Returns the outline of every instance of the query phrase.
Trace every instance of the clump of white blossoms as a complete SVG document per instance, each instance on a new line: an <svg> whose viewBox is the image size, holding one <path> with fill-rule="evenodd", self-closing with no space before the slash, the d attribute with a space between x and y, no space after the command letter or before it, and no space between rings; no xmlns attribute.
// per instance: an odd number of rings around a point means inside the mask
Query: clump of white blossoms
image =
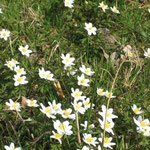
<svg viewBox="0 0 150 150"><path fill-rule="evenodd" d="M81 65L83 66L79 68L81 71L83 73L89 76L91 76L96 72L91 71L91 68L86 68L85 65Z"/></svg>
<svg viewBox="0 0 150 150"><path fill-rule="evenodd" d="M11 99L9 99L9 102L6 102L6 105L10 107L8 109L10 110L21 111L20 108L21 108L20 104L21 103L15 102Z"/></svg>
<svg viewBox="0 0 150 150"><path fill-rule="evenodd" d="M65 7L67 7L72 8L73 6L74 0L66 0L64 1Z"/></svg>
<svg viewBox="0 0 150 150"><path fill-rule="evenodd" d="M4 146L5 150L21 150L21 147L15 147L14 143L11 143L10 146L6 145Z"/></svg>
<svg viewBox="0 0 150 150"><path fill-rule="evenodd" d="M78 81L78 85L87 86L89 86L89 82L90 80L85 78L84 74L82 74L82 75L77 77Z"/></svg>
<svg viewBox="0 0 150 150"><path fill-rule="evenodd" d="M39 75L41 79L45 79L50 81L54 81L53 75L54 76L50 71L45 71L43 67L42 69L39 69Z"/></svg>
<svg viewBox="0 0 150 150"><path fill-rule="evenodd" d="M110 7L113 12L119 14L120 14L119 10L114 6L115 7Z"/></svg>
<svg viewBox="0 0 150 150"><path fill-rule="evenodd" d="M3 65L7 66L10 70L14 70L15 69L17 64L19 64L19 62L14 59L9 60L11 61L6 61L6 64Z"/></svg>
<svg viewBox="0 0 150 150"><path fill-rule="evenodd" d="M52 105L50 106L45 107L41 102L40 104L42 108L39 110L43 113L47 115L46 116L49 118L55 119L56 118L55 115L55 111L53 109Z"/></svg>
<svg viewBox="0 0 150 150"><path fill-rule="evenodd" d="M134 103L132 107L131 107L134 113L138 115L139 114L143 113L143 111L141 111L141 107L139 108L137 108L137 107Z"/></svg>
<svg viewBox="0 0 150 150"><path fill-rule="evenodd" d="M148 48L146 52L145 51L144 56L150 58L150 48Z"/></svg>
<svg viewBox="0 0 150 150"><path fill-rule="evenodd" d="M144 121L140 115L138 118L138 120L137 120L134 118L133 118L136 125L138 126L137 129L138 132L141 133L146 136L150 136L150 121L148 119L144 119Z"/></svg>
<svg viewBox="0 0 150 150"><path fill-rule="evenodd" d="M71 131L72 127L69 122L70 121L59 122L61 121L57 120L52 122L54 122L54 128L58 131L56 132L64 135L65 133L65 135L69 135L73 134L72 129Z"/></svg>
<svg viewBox="0 0 150 150"><path fill-rule="evenodd" d="M74 57L70 57L70 54L68 52L66 55L62 54L61 56L62 60L62 62L65 66L66 67L71 67L71 66L76 64L72 63L76 60L75 59Z"/></svg>
<svg viewBox="0 0 150 150"><path fill-rule="evenodd" d="M4 39L6 41L10 35L10 31L4 29L3 28L1 32L0 30L0 38Z"/></svg>
<svg viewBox="0 0 150 150"><path fill-rule="evenodd" d="M105 12L106 9L108 9L108 5L105 5L103 1L101 3L100 2L98 7L103 8L101 9Z"/></svg>
<svg viewBox="0 0 150 150"><path fill-rule="evenodd" d="M16 74L16 76L15 74L13 80L15 81L14 85L17 86L21 84L27 84L29 82L26 80L26 76L20 76L20 74Z"/></svg>
<svg viewBox="0 0 150 150"><path fill-rule="evenodd" d="M92 136L93 135L84 133L83 136L84 136L83 140L86 144L91 145L93 145L95 148L96 144L98 144L97 140L96 142L97 138L96 137L92 137Z"/></svg>
<svg viewBox="0 0 150 150"><path fill-rule="evenodd" d="M114 143L110 141L112 141L112 137L105 137L104 140L104 145L102 145L106 148L114 149L111 147L117 144ZM102 142L102 138L97 139L101 142Z"/></svg>
<svg viewBox="0 0 150 150"><path fill-rule="evenodd" d="M29 57L29 54L32 53L32 50L29 50L29 46L27 44L25 47L21 46L20 45L18 50L21 52L22 55L27 55L25 56Z"/></svg>
<svg viewBox="0 0 150 150"><path fill-rule="evenodd" d="M89 35L93 35L91 34L96 35L96 31L97 31L96 27L93 27L92 23L85 23L85 28L88 32Z"/></svg>
<svg viewBox="0 0 150 150"><path fill-rule="evenodd" d="M40 105L37 104L37 100L33 100L27 99L26 102L27 102L27 106L32 107L38 107Z"/></svg>

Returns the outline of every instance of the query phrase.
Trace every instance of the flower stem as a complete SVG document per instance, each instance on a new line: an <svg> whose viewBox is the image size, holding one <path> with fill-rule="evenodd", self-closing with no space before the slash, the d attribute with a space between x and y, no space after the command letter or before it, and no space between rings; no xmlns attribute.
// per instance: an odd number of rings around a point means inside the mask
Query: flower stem
<svg viewBox="0 0 150 150"><path fill-rule="evenodd" d="M80 133L79 125L78 112L77 111L75 112L76 118L76 122L77 134L78 143L81 144L81 140Z"/></svg>
<svg viewBox="0 0 150 150"><path fill-rule="evenodd" d="M10 37L9 39L9 43L12 56L14 55L12 47L12 42Z"/></svg>

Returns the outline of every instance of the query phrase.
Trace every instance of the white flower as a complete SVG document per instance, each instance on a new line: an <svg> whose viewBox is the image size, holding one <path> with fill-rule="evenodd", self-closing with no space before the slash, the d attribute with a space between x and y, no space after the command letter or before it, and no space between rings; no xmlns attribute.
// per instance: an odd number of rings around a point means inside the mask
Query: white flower
<svg viewBox="0 0 150 150"><path fill-rule="evenodd" d="M120 14L119 10L116 10L118 9L114 6L115 7L110 7L113 12L119 14Z"/></svg>
<svg viewBox="0 0 150 150"><path fill-rule="evenodd" d="M29 82L25 80L26 78L26 76L21 76L17 74L15 75L14 76L13 80L15 81L14 85L17 86L20 84L27 84Z"/></svg>
<svg viewBox="0 0 150 150"><path fill-rule="evenodd" d="M21 150L21 148L19 147L15 148L15 147L14 143L11 143L10 146L5 145L5 147L4 145L5 150Z"/></svg>
<svg viewBox="0 0 150 150"><path fill-rule="evenodd" d="M72 5L74 2L74 0L65 0L64 2L66 7L72 8L74 6Z"/></svg>
<svg viewBox="0 0 150 150"><path fill-rule="evenodd" d="M51 102L49 102L47 103L51 106L49 107L52 107L55 114L59 113L60 115L61 111L61 103L56 104L56 101L54 99L51 105Z"/></svg>
<svg viewBox="0 0 150 150"><path fill-rule="evenodd" d="M132 107L131 107L133 111L135 114L140 114L144 112L142 110L141 112L141 108L142 107L138 108L137 107L134 103Z"/></svg>
<svg viewBox="0 0 150 150"><path fill-rule="evenodd" d="M87 86L89 86L88 82L91 81L89 79L85 79L85 77L83 73L82 75L77 77L78 81L78 85Z"/></svg>
<svg viewBox="0 0 150 150"><path fill-rule="evenodd" d="M69 67L75 64L73 63L75 59L76 58L70 57L70 54L68 53L67 52L66 57L63 53L61 56L62 60L62 63L66 66L64 67Z"/></svg>
<svg viewBox="0 0 150 150"><path fill-rule="evenodd" d="M45 107L41 102L40 104L42 108L42 109L39 110L44 113L44 115L45 113L47 117L50 118L55 119L56 118L54 114L55 113L52 107L52 106Z"/></svg>
<svg viewBox="0 0 150 150"><path fill-rule="evenodd" d="M141 133L145 136L150 136L150 126L147 127L143 129L141 129L137 127L137 131L140 133Z"/></svg>
<svg viewBox="0 0 150 150"><path fill-rule="evenodd" d="M6 102L6 105L9 106L10 111L11 110L21 111L20 108L21 107L20 104L21 103L15 102L11 99L9 99L9 102Z"/></svg>
<svg viewBox="0 0 150 150"><path fill-rule="evenodd" d="M107 9L108 9L108 5L105 5L103 1L101 3L100 2L98 7L102 8L105 13L106 8Z"/></svg>
<svg viewBox="0 0 150 150"><path fill-rule="evenodd" d="M144 53L144 56L150 58L150 47L149 49L148 47L147 52Z"/></svg>
<svg viewBox="0 0 150 150"><path fill-rule="evenodd" d="M68 67L64 66L64 68L67 72L67 76L73 75L72 76L76 74L77 70L78 69L75 69L71 66Z"/></svg>
<svg viewBox="0 0 150 150"><path fill-rule="evenodd" d="M117 96L113 96L113 93L106 91L105 94L106 97L109 98L115 98Z"/></svg>
<svg viewBox="0 0 150 150"><path fill-rule="evenodd" d="M74 97L75 102L76 101L80 100L84 100L86 97L87 96L82 96L82 94L83 92L78 89L73 90L75 89L73 88L71 88L72 91L71 96Z"/></svg>
<svg viewBox="0 0 150 150"><path fill-rule="evenodd" d="M140 130L147 129L148 126L149 128L150 123L148 119L144 119L144 121L140 115L138 118L138 120L137 120L134 118L133 117L135 124L139 127L136 129Z"/></svg>
<svg viewBox="0 0 150 150"><path fill-rule="evenodd" d="M150 12L150 7L148 10L149 14Z"/></svg>
<svg viewBox="0 0 150 150"><path fill-rule="evenodd" d="M112 133L114 136L114 133L112 129L114 126L114 125L113 121L108 122L110 121L106 121L106 125L104 119L103 121L100 119L98 119L99 122L102 129L104 129L104 123L105 125L105 129L108 133Z"/></svg>
<svg viewBox="0 0 150 150"><path fill-rule="evenodd" d="M87 128L91 130L92 129L96 126L93 124L88 125L88 121L84 121L84 122L85 123L80 125L84 127L84 130L87 130Z"/></svg>
<svg viewBox="0 0 150 150"><path fill-rule="evenodd" d="M111 108L110 107L107 111L107 116L106 114L107 119L106 120L111 122L113 120L111 119L118 118L116 115L112 114L113 113L113 109ZM106 106L104 105L100 106L102 107L102 112L98 112L103 118L103 120L105 120L106 108Z"/></svg>
<svg viewBox="0 0 150 150"><path fill-rule="evenodd" d="M0 30L0 38L4 39L6 41L10 35L10 31L4 29L3 28L1 32Z"/></svg>
<svg viewBox="0 0 150 150"><path fill-rule="evenodd" d="M45 73L46 77L46 79L50 81L54 81L53 75L54 76L50 71L46 71Z"/></svg>
<svg viewBox="0 0 150 150"><path fill-rule="evenodd" d="M104 147L112 149L111 145L112 146L117 144L114 143L110 141L112 141L112 137L105 137L104 140ZM101 142L102 142L102 138L97 139Z"/></svg>
<svg viewBox="0 0 150 150"><path fill-rule="evenodd" d="M80 150L94 150L92 149L91 149L87 146L82 146L84 147ZM81 149L76 149L79 150Z"/></svg>
<svg viewBox="0 0 150 150"><path fill-rule="evenodd" d="M99 150L101 150L101 146L99 144L98 149Z"/></svg>
<svg viewBox="0 0 150 150"><path fill-rule="evenodd" d="M3 13L1 7L0 9L0 13Z"/></svg>
<svg viewBox="0 0 150 150"><path fill-rule="evenodd" d="M39 70L39 75L41 79L46 79L46 70L45 72L44 68L40 69Z"/></svg>
<svg viewBox="0 0 150 150"><path fill-rule="evenodd" d="M11 59L11 61L14 65L15 66L20 63L16 60L15 59Z"/></svg>
<svg viewBox="0 0 150 150"><path fill-rule="evenodd" d="M53 131L52 130L53 135L49 137L52 138L57 139L58 140L61 145L62 143L61 139L63 135L64 134L56 133Z"/></svg>
<svg viewBox="0 0 150 150"><path fill-rule="evenodd" d="M17 74L21 76L21 75L25 75L26 73L24 70L24 68L19 68L21 67L17 66L14 68L14 70Z"/></svg>
<svg viewBox="0 0 150 150"><path fill-rule="evenodd" d="M129 49L127 52L127 56L130 57L134 56L133 55L133 54Z"/></svg>
<svg viewBox="0 0 150 150"><path fill-rule="evenodd" d="M104 96L105 94L104 90L100 88L97 88L97 94L100 96Z"/></svg>
<svg viewBox="0 0 150 150"><path fill-rule="evenodd" d="M54 122L54 127L57 131L58 133L63 134L70 135L74 133L71 131L72 127L73 126L69 125L69 121L59 122L61 121L57 120L52 122Z"/></svg>
<svg viewBox="0 0 150 150"><path fill-rule="evenodd" d="M85 99L87 100L83 100L83 103L86 110L90 108L91 107L90 98ZM94 104L93 105L94 107Z"/></svg>
<svg viewBox="0 0 150 150"><path fill-rule="evenodd" d="M91 71L91 68L86 68L85 65L81 65L83 66L79 68L81 71L83 73L89 76L91 76L95 73Z"/></svg>
<svg viewBox="0 0 150 150"><path fill-rule="evenodd" d="M80 112L82 114L86 113L85 112L85 108L83 107L83 103L82 102L78 102L74 101L75 102L71 104L73 105L75 111Z"/></svg>
<svg viewBox="0 0 150 150"><path fill-rule="evenodd" d="M66 118L74 120L75 118L75 114L70 114L72 113L72 109L71 108L67 108L69 109L64 110L63 109L61 114L63 118L68 119Z"/></svg>
<svg viewBox="0 0 150 150"><path fill-rule="evenodd" d="M98 144L97 140L96 142L97 138L96 137L92 137L92 135L90 134L86 134L86 133L82 135L84 136L83 140L86 144L96 146L96 144Z"/></svg>
<svg viewBox="0 0 150 150"><path fill-rule="evenodd" d="M21 46L20 45L19 50L22 54L23 55L27 55L25 56L29 57L29 54L32 53L32 50L28 50L29 46L27 44L25 47Z"/></svg>
<svg viewBox="0 0 150 150"><path fill-rule="evenodd" d="M38 107L40 105L37 104L37 100L33 100L27 99L27 106L32 107Z"/></svg>
<svg viewBox="0 0 150 150"><path fill-rule="evenodd" d="M91 34L96 35L96 31L97 31L96 27L93 27L92 23L85 23L85 28L88 32L89 35L93 35Z"/></svg>
<svg viewBox="0 0 150 150"><path fill-rule="evenodd" d="M6 64L3 64L9 68L9 69L14 70L15 65L12 60L10 61L6 61Z"/></svg>

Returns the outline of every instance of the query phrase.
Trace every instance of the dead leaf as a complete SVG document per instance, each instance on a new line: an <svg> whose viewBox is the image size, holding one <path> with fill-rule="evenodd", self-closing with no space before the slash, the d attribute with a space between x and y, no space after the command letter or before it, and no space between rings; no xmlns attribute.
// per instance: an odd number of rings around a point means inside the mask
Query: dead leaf
<svg viewBox="0 0 150 150"><path fill-rule="evenodd" d="M21 105L24 109L25 108L27 104L27 98L23 96L22 95Z"/></svg>

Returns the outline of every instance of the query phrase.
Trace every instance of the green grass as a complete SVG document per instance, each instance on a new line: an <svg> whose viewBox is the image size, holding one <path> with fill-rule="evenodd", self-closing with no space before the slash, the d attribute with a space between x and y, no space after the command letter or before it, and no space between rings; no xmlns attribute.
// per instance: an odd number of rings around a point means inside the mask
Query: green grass
<svg viewBox="0 0 150 150"><path fill-rule="evenodd" d="M112 82L118 68L117 64L113 65L112 60L105 58L103 50L109 55L116 52L115 62L122 63L121 55L124 55L123 49L126 45L130 45L139 54L140 60L134 59L123 64L117 78L113 92L117 97L110 102L110 107L114 109L114 113L119 117L113 121L115 122L113 141L116 143L115 150L150 150L149 142L150 143L149 137L145 137L136 132L136 126L133 120L134 115L131 109L131 105L135 104L144 110L144 118L149 118L150 114L150 85L149 81L150 75L150 60L144 57L144 52L150 45L150 14L147 10L149 6L147 1L142 2L137 0L126 2L118 0L117 4L121 14L117 15L108 10L104 14L98 6L100 0L88 0L88 4L85 4L85 1L75 1L73 10L64 6L64 2L60 0L18 0L0 0L0 6L4 12L0 16L0 30L4 28L11 31L12 53L9 41L0 40L0 121L0 149L4 149L4 145L8 145L13 141L16 146L20 146L25 150L66 150L64 149L74 150L80 147L77 141L75 121L70 121L73 127L74 134L63 139L60 146L56 140L50 138L52 129L54 131L52 119L50 119L40 112L39 108L22 108L21 115L24 119L31 117L33 121L23 123L21 119L17 116L15 112L9 112L5 110L5 104L10 98L21 101L21 96L37 99L39 103L47 104L48 101L52 101L53 99L62 104L62 108L72 108L71 102L73 102L71 95L71 87L80 88L87 97L90 97L91 102L95 104L94 110L89 110L83 115L79 115L79 122L82 123L87 119L90 123L94 123L96 127L92 135L99 137L102 132L98 122L98 111L101 111L101 106L107 102L107 98L99 97L96 93L97 87L101 87L107 90L111 90ZM60 58L62 53L70 53L76 58L75 65L77 69L83 64L90 66L95 73L91 78L92 81L89 88L79 87L77 84L77 76L81 74L79 70L76 76L67 76ZM26 68L28 84L15 87L13 79L14 73L5 66L5 61L14 58L20 62L20 66ZM51 70L55 77L59 80L66 98L62 99L57 95L57 91L53 83L42 79L38 75L38 69L43 67L47 70ZM18 46L28 44L33 52L32 56L28 58L24 56L18 51ZM98 30L96 35L89 36L84 28L85 22L91 22ZM31 143L38 137L47 131L51 132L44 135L33 145ZM112 6L115 5L115 1L109 0L106 5ZM56 119L64 120L59 115ZM81 129L81 140L82 135L85 131ZM82 141L82 146L86 144ZM128 73L132 69L131 74ZM129 79L126 78L129 74Z"/></svg>

